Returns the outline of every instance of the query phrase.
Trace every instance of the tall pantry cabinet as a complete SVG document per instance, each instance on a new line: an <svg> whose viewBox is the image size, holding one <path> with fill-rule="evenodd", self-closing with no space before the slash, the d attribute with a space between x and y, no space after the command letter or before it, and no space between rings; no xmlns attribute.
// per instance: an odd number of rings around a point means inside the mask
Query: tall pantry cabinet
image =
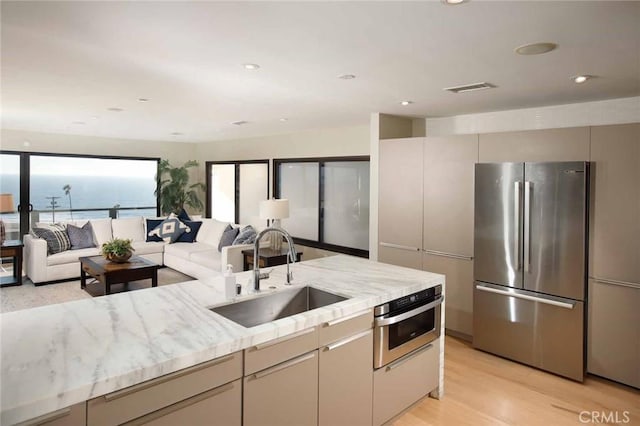
<svg viewBox="0 0 640 426"><path fill-rule="evenodd" d="M446 275L446 329L471 337L472 333L473 257L473 184L474 166L478 157L478 135L461 135L457 136L395 139L380 140L379 193L379 261L425 270Z"/></svg>
<svg viewBox="0 0 640 426"><path fill-rule="evenodd" d="M591 150L593 197L591 207L591 216L587 359L588 372L603 376L636 387L640 387L640 123L631 124L593 127L591 133Z"/></svg>

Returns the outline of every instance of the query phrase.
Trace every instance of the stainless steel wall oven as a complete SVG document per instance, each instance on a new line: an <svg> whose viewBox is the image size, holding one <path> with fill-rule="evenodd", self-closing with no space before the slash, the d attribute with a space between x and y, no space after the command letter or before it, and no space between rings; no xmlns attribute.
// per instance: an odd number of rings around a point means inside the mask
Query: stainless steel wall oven
<svg viewBox="0 0 640 426"><path fill-rule="evenodd" d="M431 288L393 300L374 309L374 368L380 368L401 357L427 344L441 336L441 305L444 299L442 292L442 285L438 285Z"/></svg>

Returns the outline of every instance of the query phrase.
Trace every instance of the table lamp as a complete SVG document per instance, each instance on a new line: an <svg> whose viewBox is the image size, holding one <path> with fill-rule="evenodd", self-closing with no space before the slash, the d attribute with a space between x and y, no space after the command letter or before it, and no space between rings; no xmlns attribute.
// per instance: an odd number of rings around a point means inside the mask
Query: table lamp
<svg viewBox="0 0 640 426"><path fill-rule="evenodd" d="M259 208L260 218L263 219L271 220L271 227L281 228L281 219L288 218L289 216L289 199L271 199L267 200L261 201ZM270 236L271 248L276 251L280 251L282 246L282 235L273 232Z"/></svg>
<svg viewBox="0 0 640 426"><path fill-rule="evenodd" d="M0 214L9 213L15 213L15 207L13 197L13 195L9 193L0 194ZM0 244L4 244L5 239L6 235L6 231L4 221L0 218Z"/></svg>

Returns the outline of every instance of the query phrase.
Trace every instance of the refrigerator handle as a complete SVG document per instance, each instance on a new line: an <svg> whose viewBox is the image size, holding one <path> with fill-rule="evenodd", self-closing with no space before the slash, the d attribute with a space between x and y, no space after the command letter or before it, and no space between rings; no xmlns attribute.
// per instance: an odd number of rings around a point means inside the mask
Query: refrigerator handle
<svg viewBox="0 0 640 426"><path fill-rule="evenodd" d="M531 182L525 180L524 185L524 272L530 272L530 241L531 199Z"/></svg>
<svg viewBox="0 0 640 426"><path fill-rule="evenodd" d="M520 257L520 243L521 229L520 225L521 207L521 186L522 182L516 181L514 184L514 232L515 235L514 240L513 251L513 255L515 262L515 267L516 271L521 270Z"/></svg>

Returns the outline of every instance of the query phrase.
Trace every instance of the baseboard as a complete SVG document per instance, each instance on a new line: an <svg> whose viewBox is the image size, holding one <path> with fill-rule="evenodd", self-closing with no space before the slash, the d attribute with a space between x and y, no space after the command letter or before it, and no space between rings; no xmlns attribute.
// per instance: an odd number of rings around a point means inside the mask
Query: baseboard
<svg viewBox="0 0 640 426"><path fill-rule="evenodd" d="M473 338L472 335L445 328L445 335L446 335L467 341L467 342L472 343Z"/></svg>

